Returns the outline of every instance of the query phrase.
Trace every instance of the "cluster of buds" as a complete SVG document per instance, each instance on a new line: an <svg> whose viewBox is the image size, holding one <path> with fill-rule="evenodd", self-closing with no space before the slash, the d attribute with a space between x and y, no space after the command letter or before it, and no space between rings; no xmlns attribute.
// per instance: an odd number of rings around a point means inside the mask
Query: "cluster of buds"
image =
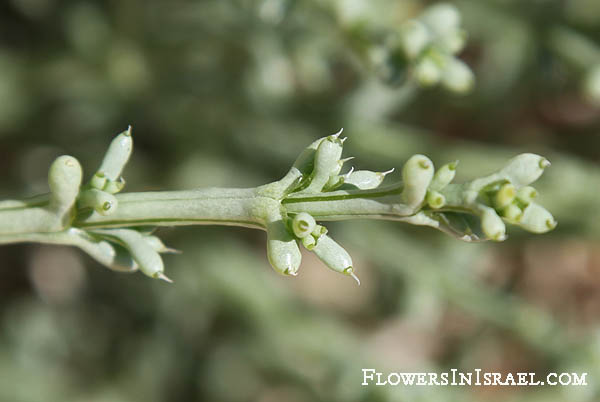
<svg viewBox="0 0 600 402"><path fill-rule="evenodd" d="M32 241L77 246L109 269L127 272L140 271L150 277L170 281L165 275L161 253L176 252L151 233L157 225L223 224L258 228L267 231L267 257L273 268L283 275L297 275L301 262L300 246L312 252L330 269L359 281L350 254L332 238L322 222L357 218L390 220L434 227L465 241L500 240L506 239L506 224L514 224L537 234L554 229L556 222L550 213L535 201L538 192L531 186L551 163L536 154L520 154L495 173L465 183L453 184L458 162L451 162L436 169L428 157L418 154L408 159L402 169L402 180L385 186L384 180L394 169L383 172L349 169L343 174L344 165L351 159L342 157L345 138L340 138L342 131L315 141L302 152L284 178L276 182L250 189L208 189L122 194L115 196L125 186L121 173L131 154L133 144L129 128L113 140L99 169L87 184L81 185L82 169L78 161L70 156L61 156L54 161L49 170L50 194L26 201L6 201L0 204L0 242Z"/></svg>
<svg viewBox="0 0 600 402"><path fill-rule="evenodd" d="M63 232L52 234L51 241L55 243L69 244L77 246L89 254L100 263L113 270L124 272L132 272L138 270L151 277L170 281L164 274L164 265L159 253L176 251L166 247L158 237L151 235L151 231L145 231L121 228L84 230L70 226L75 219L81 219L95 213L105 216L113 214L118 209L118 201L114 195L124 189L125 181L121 174L131 154L133 145L130 127L113 139L98 170L86 185L81 186L82 176L82 167L73 156L62 156L56 159L51 166L49 173L50 196L49 207L61 217Z"/></svg>
<svg viewBox="0 0 600 402"><path fill-rule="evenodd" d="M465 241L506 240L506 224L513 224L535 233L543 233L553 229L557 224L550 213L534 201L538 193L530 184L537 180L550 164L547 159L535 154L521 154L512 159L499 172L461 184L453 183L459 161L448 163L435 170L433 162L425 155L415 154L403 165L401 182L386 186L382 185L387 172L356 171L352 168L345 174L340 173L344 165L350 158L342 158L342 149L345 138L340 138L341 131L333 135L319 139L305 149L287 175L281 181L265 186L265 191L277 188L280 192L279 199L283 208L276 224L267 227L269 241L278 241L277 247L268 246L269 260L277 272L297 276L300 260L298 243L308 250L314 252L325 265L335 271L352 277L357 280L350 255L328 235L327 229L316 221L361 218L387 219L434 227ZM285 242L281 234L286 228Z"/></svg>
<svg viewBox="0 0 600 402"><path fill-rule="evenodd" d="M425 87L430 87L440 84L448 90L458 93L466 93L474 86L474 76L470 68L455 55L464 48L466 41L466 31L460 27L460 14L454 5L443 3L439 3L427 8L418 18L409 20L403 24L392 38L394 45L400 48L407 60L411 68L411 75L419 84Z"/></svg>

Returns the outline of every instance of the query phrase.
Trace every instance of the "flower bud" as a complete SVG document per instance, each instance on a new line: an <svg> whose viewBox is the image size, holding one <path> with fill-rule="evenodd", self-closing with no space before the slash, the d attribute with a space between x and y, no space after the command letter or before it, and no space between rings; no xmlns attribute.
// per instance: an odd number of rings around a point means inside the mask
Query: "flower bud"
<svg viewBox="0 0 600 402"><path fill-rule="evenodd" d="M500 172L501 175L505 175L510 182L518 188L524 186L526 186L535 181L541 176L545 168L549 166L550 162L545 157L530 153L524 153L512 158Z"/></svg>
<svg viewBox="0 0 600 402"><path fill-rule="evenodd" d="M82 177L82 169L77 159L71 156L64 155L57 158L52 164L49 170L48 179L50 190L50 208L55 211L61 214L71 209L74 204L80 188Z"/></svg>
<svg viewBox="0 0 600 402"><path fill-rule="evenodd" d="M447 60L444 66L442 74L442 84L449 90L456 93L463 94L469 92L473 87L475 80L474 74L466 64L460 60L450 57Z"/></svg>
<svg viewBox="0 0 600 402"><path fill-rule="evenodd" d="M110 215L115 211L118 205L118 202L114 195L94 188L82 191L78 199L78 203L80 207L84 208L88 207L92 208L101 215Z"/></svg>
<svg viewBox="0 0 600 402"><path fill-rule="evenodd" d="M459 29L460 21L461 18L458 10L454 5L447 3L439 3L427 8L420 19L427 25L427 27L440 36L444 36L453 31Z"/></svg>
<svg viewBox="0 0 600 402"><path fill-rule="evenodd" d="M301 212L294 217L292 221L292 229L295 235L299 238L303 238L309 236L316 227L316 221L309 213Z"/></svg>
<svg viewBox="0 0 600 402"><path fill-rule="evenodd" d="M327 235L323 235L318 240L312 251L318 256L320 260L324 263L331 269L337 272L349 275L352 269L352 259L345 249Z"/></svg>
<svg viewBox="0 0 600 402"><path fill-rule="evenodd" d="M405 54L410 59L416 59L428 45L431 41L431 36L427 27L421 22L416 20L412 20L407 22L400 28L400 42Z"/></svg>
<svg viewBox="0 0 600 402"><path fill-rule="evenodd" d="M104 173L108 180L114 181L118 179L132 152L133 144L131 133L131 126L128 129L115 137L109 146L101 165L98 171Z"/></svg>
<svg viewBox="0 0 600 402"><path fill-rule="evenodd" d="M301 256L299 248L293 236L290 234L282 220L278 220L267 223L267 256L270 263L274 270L279 273L285 275L297 275L298 270L301 262Z"/></svg>
<svg viewBox="0 0 600 402"><path fill-rule="evenodd" d="M519 222L519 225L526 230L535 233L544 233L556 228L557 223L553 216L544 208L538 204L532 202L523 210L523 215Z"/></svg>
<svg viewBox="0 0 600 402"><path fill-rule="evenodd" d="M339 167L338 163L342 153L342 140L341 140L334 136L329 136L320 143L315 153L313 170L311 174L309 186L303 192L320 192L329 180L332 173Z"/></svg>
<svg viewBox="0 0 600 402"><path fill-rule="evenodd" d="M439 38L440 45L448 52L454 55L461 51L464 47L466 43L467 35L465 30L461 29L457 29Z"/></svg>
<svg viewBox="0 0 600 402"><path fill-rule="evenodd" d="M439 169L435 173L429 188L436 191L439 191L446 187L454 178L456 173L456 168L458 164L458 161L455 161L444 165Z"/></svg>
<svg viewBox="0 0 600 402"><path fill-rule="evenodd" d="M104 229L95 231L107 237L113 237L127 249L143 273L151 278L160 279L170 282L172 281L164 275L164 265L160 256L138 231L129 229Z"/></svg>
<svg viewBox="0 0 600 402"><path fill-rule="evenodd" d="M503 217L512 223L516 223L520 221L523 215L523 211L517 205L513 204L509 204L503 208L501 213Z"/></svg>
<svg viewBox="0 0 600 402"><path fill-rule="evenodd" d="M504 223L500 217L496 213L493 209L486 207L483 211L481 217L481 223L482 229L484 233L489 239L499 241L504 240L505 236L506 228Z"/></svg>
<svg viewBox="0 0 600 402"><path fill-rule="evenodd" d="M125 180L122 176L117 180L107 180L103 190L104 191L111 194L115 194L119 192L124 188L125 184Z"/></svg>
<svg viewBox="0 0 600 402"><path fill-rule="evenodd" d="M94 175L90 181L90 186L97 189L102 190L105 186L107 181L106 177L104 173L100 171L99 171L94 174Z"/></svg>
<svg viewBox="0 0 600 402"><path fill-rule="evenodd" d="M506 183L500 187L500 188L496 193L494 197L494 203L495 207L501 209L513 202L516 196L516 190L514 186L510 183Z"/></svg>
<svg viewBox="0 0 600 402"><path fill-rule="evenodd" d="M600 65L597 65L588 71L584 79L583 84L583 90L586 97L591 103L596 105L600 105Z"/></svg>
<svg viewBox="0 0 600 402"><path fill-rule="evenodd" d="M360 170L358 171L354 171L350 174L344 179L344 184L347 184L363 190L376 188L382 183L384 179L387 174L391 173L391 171L383 172L376 172L364 170Z"/></svg>
<svg viewBox="0 0 600 402"><path fill-rule="evenodd" d="M519 201L527 205L528 204L532 202L537 196L537 190L534 188L530 186L524 186L517 191L517 195L516 196Z"/></svg>
<svg viewBox="0 0 600 402"><path fill-rule="evenodd" d="M442 71L436 62L430 57L426 55L419 60L415 65L413 75L414 73L415 78L419 84L425 87L429 87L434 85L438 83L442 76Z"/></svg>
<svg viewBox="0 0 600 402"><path fill-rule="evenodd" d="M301 240L304 247L308 250L313 250L316 244L316 240L314 236L310 235L309 236L303 237Z"/></svg>
<svg viewBox="0 0 600 402"><path fill-rule="evenodd" d="M426 199L429 206L434 209L438 209L444 206L446 202L446 200L444 196L440 193L434 190L428 190L427 193Z"/></svg>
<svg viewBox="0 0 600 402"><path fill-rule="evenodd" d="M412 156L405 164L402 171L403 176L404 186L402 194L403 201L408 205L412 207L416 207L424 201L426 195L427 189L430 184L433 177L433 164L430 159L423 155L418 154Z"/></svg>

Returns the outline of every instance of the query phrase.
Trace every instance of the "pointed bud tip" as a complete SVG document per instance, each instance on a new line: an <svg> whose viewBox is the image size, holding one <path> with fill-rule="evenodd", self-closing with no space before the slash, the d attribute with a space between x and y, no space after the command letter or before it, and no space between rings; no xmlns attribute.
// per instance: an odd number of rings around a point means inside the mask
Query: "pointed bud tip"
<svg viewBox="0 0 600 402"><path fill-rule="evenodd" d="M332 135L334 138L338 138L342 133L344 129L345 128L341 128L339 131Z"/></svg>
<svg viewBox="0 0 600 402"><path fill-rule="evenodd" d="M360 286L361 283L360 280L353 271L353 267L349 267L344 270L344 274L345 274L351 277L356 281L358 286Z"/></svg>
<svg viewBox="0 0 600 402"><path fill-rule="evenodd" d="M459 160L455 160L457 161L450 162L448 165L448 168L451 170L456 170L457 167L459 163Z"/></svg>
<svg viewBox="0 0 600 402"><path fill-rule="evenodd" d="M173 280L172 280L166 276L163 272L160 272L155 275L156 280L157 279L159 279L165 281L169 283L173 283Z"/></svg>
<svg viewBox="0 0 600 402"><path fill-rule="evenodd" d="M539 163L540 168L544 169L550 166L551 166L551 164L549 160L545 158L542 158Z"/></svg>

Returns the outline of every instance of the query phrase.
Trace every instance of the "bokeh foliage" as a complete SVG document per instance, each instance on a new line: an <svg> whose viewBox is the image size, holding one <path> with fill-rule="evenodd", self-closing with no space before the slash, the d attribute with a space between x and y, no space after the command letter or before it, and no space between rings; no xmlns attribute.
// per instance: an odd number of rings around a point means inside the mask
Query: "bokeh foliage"
<svg viewBox="0 0 600 402"><path fill-rule="evenodd" d="M63 152L76 156L90 175L113 135L132 124L137 148L127 169L128 191L216 186L256 186L279 178L306 143L344 127L347 135L346 153L357 157L357 166L378 171L400 166L412 153L425 153L437 164L460 159L459 172L490 172L521 151L545 154L553 164L538 185L544 201L560 223L554 232L539 237L515 230L504 244L464 244L435 231L386 222L345 222L329 228L351 253L363 285L330 272L306 254L299 278L283 278L271 271L264 255L264 233L247 229L196 227L159 230L166 242L184 253L164 258L175 286L105 270L75 249L35 245L2 246L0 250L0 400L15 401L367 401L542 400L596 401L599 396L600 233L599 100L598 67L600 63L600 3L594 0L457 0L469 41L460 57L474 70L477 82L472 93L460 96L439 88L423 90L409 80L401 62L385 64L371 54L385 50L387 35L432 2L411 0L109 1L8 0L0 4L0 160L2 198L15 198L47 191L46 174L50 162ZM360 387L362 367L396 371L488 370L492 371L588 372L590 386L579 388Z"/></svg>

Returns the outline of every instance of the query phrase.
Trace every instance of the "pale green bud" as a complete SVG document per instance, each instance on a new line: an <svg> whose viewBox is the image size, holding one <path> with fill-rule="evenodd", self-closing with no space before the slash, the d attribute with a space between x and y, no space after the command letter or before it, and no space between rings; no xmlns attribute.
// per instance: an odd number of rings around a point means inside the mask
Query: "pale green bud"
<svg viewBox="0 0 600 402"><path fill-rule="evenodd" d="M436 62L430 57L424 56L415 64L413 75L414 73L415 78L419 84L425 87L433 86L439 82L442 76L442 71Z"/></svg>
<svg viewBox="0 0 600 402"><path fill-rule="evenodd" d="M418 20L409 20L400 28L400 42L405 54L410 59L414 59L418 57L429 44L431 41L431 36L426 26Z"/></svg>
<svg viewBox="0 0 600 402"><path fill-rule="evenodd" d="M309 213L301 212L294 217L292 221L292 229L295 235L299 238L303 238L309 236L316 227L316 221Z"/></svg>
<svg viewBox="0 0 600 402"><path fill-rule="evenodd" d="M513 202L516 196L516 190L514 186L510 183L506 183L500 187L500 188L496 193L494 197L494 203L495 207L501 209Z"/></svg>
<svg viewBox="0 0 600 402"><path fill-rule="evenodd" d="M534 200L537 196L537 190L534 188L530 186L525 186L517 190L517 199L523 203L528 204Z"/></svg>
<svg viewBox="0 0 600 402"><path fill-rule="evenodd" d="M466 64L460 60L450 57L449 56L444 66L442 73L442 85L450 91L462 94L469 92L473 87L475 80L474 74Z"/></svg>
<svg viewBox="0 0 600 402"><path fill-rule="evenodd" d="M145 241L156 251L159 253L176 253L177 255L181 251L166 246L159 237L152 235L147 235L143 235Z"/></svg>
<svg viewBox="0 0 600 402"><path fill-rule="evenodd" d="M107 181L106 177L104 173L100 171L99 171L94 174L94 175L90 181L90 186L97 189L102 190L105 186Z"/></svg>
<svg viewBox="0 0 600 402"><path fill-rule="evenodd" d="M550 166L550 162L545 158L536 154L524 153L512 158L500 172L500 174L505 175L511 183L518 187L526 186L535 181L542 175L546 167Z"/></svg>
<svg viewBox="0 0 600 402"><path fill-rule="evenodd" d="M312 250L324 264L334 271L347 275L352 276L359 282L353 272L353 264L350 256L345 249L327 235L321 236Z"/></svg>
<svg viewBox="0 0 600 402"><path fill-rule="evenodd" d="M584 79L583 84L583 90L586 97L590 102L596 105L600 105L600 65L597 65L588 71Z"/></svg>
<svg viewBox="0 0 600 402"><path fill-rule="evenodd" d="M439 38L440 45L447 50L450 54L456 54L461 51L464 47L466 43L467 35L466 31L462 29L457 29Z"/></svg>
<svg viewBox="0 0 600 402"><path fill-rule="evenodd" d="M510 222L512 223L516 223L520 221L523 215L523 211L517 205L513 204L509 204L503 208L501 212L502 216Z"/></svg>
<svg viewBox="0 0 600 402"><path fill-rule="evenodd" d="M494 210L486 207L483 211L481 217L481 223L482 229L484 233L489 239L493 240L500 241L505 239L506 228L504 223Z"/></svg>
<svg viewBox="0 0 600 402"><path fill-rule="evenodd" d="M453 31L459 29L461 17L459 11L454 5L447 3L439 3L432 6L428 7L420 18L427 26L427 27L440 36L444 36Z"/></svg>
<svg viewBox="0 0 600 402"><path fill-rule="evenodd" d="M270 263L274 270L280 274L296 276L301 262L301 256L299 248L293 236L290 234L282 220L278 220L267 223L267 256Z"/></svg>
<svg viewBox="0 0 600 402"><path fill-rule="evenodd" d="M313 250L316 244L316 240L314 236L310 235L302 238L301 239L302 243L304 247L308 250Z"/></svg>
<svg viewBox="0 0 600 402"><path fill-rule="evenodd" d="M130 253L142 272L151 278L160 279L170 282L172 281L164 275L164 264L158 252L147 242L142 234L135 230L127 229L104 229L95 231L106 236L116 238Z"/></svg>
<svg viewBox="0 0 600 402"><path fill-rule="evenodd" d="M446 200L444 196L440 193L434 190L429 189L427 193L426 199L429 206L434 209L438 209L442 207L446 204Z"/></svg>
<svg viewBox="0 0 600 402"><path fill-rule="evenodd" d="M321 236L326 234L328 233L328 229L326 227L317 224L311 234L312 234L313 237L318 240Z"/></svg>
<svg viewBox="0 0 600 402"><path fill-rule="evenodd" d="M455 161L444 165L439 169L435 173L429 188L436 191L439 191L446 187L454 179L456 172L456 168L459 162Z"/></svg>
<svg viewBox="0 0 600 402"><path fill-rule="evenodd" d="M526 230L535 233L544 233L556 228L557 223L551 213L538 204L532 202L523 210L523 215L518 224Z"/></svg>
<svg viewBox="0 0 600 402"><path fill-rule="evenodd" d="M412 207L415 207L419 205L424 201L428 187L432 181L434 171L433 164L429 158L423 155L418 154L412 156L405 164L402 171L403 176L404 186L402 196L404 203Z"/></svg>
<svg viewBox="0 0 600 402"><path fill-rule="evenodd" d="M310 185L303 191L308 192L320 192L327 183L331 175L339 167L338 163L342 153L343 145L343 141L335 136L329 136L320 143L315 153L314 162L314 168L310 178Z"/></svg>
<svg viewBox="0 0 600 402"><path fill-rule="evenodd" d="M117 180L107 180L103 190L104 191L111 194L115 194L119 192L124 188L125 184L125 180L122 176Z"/></svg>
<svg viewBox="0 0 600 402"><path fill-rule="evenodd" d="M50 208L55 211L61 214L71 209L74 204L79 191L82 179L82 169L77 159L71 156L64 155L57 158L50 167L48 177L48 181L50 189Z"/></svg>
<svg viewBox="0 0 600 402"><path fill-rule="evenodd" d="M392 169L385 172L376 172L364 170L354 171L347 175L344 180L344 184L347 184L363 190L377 188L383 181L386 175L394 171Z"/></svg>
<svg viewBox="0 0 600 402"><path fill-rule="evenodd" d="M115 196L109 193L93 188L92 189L86 190L81 193L78 199L79 206L83 208L90 207L102 215L110 215L115 211L118 205L118 202Z"/></svg>
<svg viewBox="0 0 600 402"><path fill-rule="evenodd" d="M109 146L101 165L98 171L103 172L108 180L114 181L118 179L132 152L133 144L131 133L131 126L128 129L115 137Z"/></svg>

